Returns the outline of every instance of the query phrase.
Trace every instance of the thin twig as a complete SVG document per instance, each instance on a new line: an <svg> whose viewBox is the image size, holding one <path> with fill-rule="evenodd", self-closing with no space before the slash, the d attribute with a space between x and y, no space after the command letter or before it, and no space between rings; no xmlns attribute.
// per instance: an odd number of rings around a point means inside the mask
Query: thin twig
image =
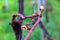
<svg viewBox="0 0 60 40"><path fill-rule="evenodd" d="M31 29L27 35L24 40L28 40L30 36L31 35L33 30L35 29L37 25L40 21L41 20L39 16L37 20L35 23L32 27Z"/></svg>

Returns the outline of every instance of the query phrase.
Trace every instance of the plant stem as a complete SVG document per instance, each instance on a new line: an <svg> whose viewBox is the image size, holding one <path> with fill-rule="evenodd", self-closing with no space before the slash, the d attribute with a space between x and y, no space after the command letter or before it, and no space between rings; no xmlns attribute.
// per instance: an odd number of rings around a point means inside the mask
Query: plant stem
<svg viewBox="0 0 60 40"><path fill-rule="evenodd" d="M40 20L40 17L38 17L37 21L35 23L32 27L31 29L27 35L24 40L28 40L31 35L33 31L36 27Z"/></svg>

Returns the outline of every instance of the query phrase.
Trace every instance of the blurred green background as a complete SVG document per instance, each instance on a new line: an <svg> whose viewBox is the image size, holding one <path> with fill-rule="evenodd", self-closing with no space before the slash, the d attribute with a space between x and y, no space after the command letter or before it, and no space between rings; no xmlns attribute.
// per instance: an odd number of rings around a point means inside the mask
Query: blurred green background
<svg viewBox="0 0 60 40"><path fill-rule="evenodd" d="M0 0L0 40L15 40L15 36L12 28L11 25L8 24L10 23L12 18L12 14L14 14L18 13L18 0L8 0L8 9L3 8L3 7L5 4L5 0ZM50 34L52 39L55 40L60 40L60 0L48 0L48 1L51 5L50 6L52 7L52 11L49 11L48 14L49 23L47 25L46 22L45 14L43 14L42 21L46 29L49 33ZM32 13L32 0L24 0L24 15L27 16L31 15ZM39 40L40 36L40 30L38 25L35 30L33 32L30 38L28 39L31 40ZM31 22L31 19L27 18L29 19L27 19L23 21L24 23L22 24L25 24ZM23 36L27 34L28 31L24 30L23 31L23 35L22 33ZM29 20L29 21L28 22L28 20ZM45 40L46 40L46 39L45 38Z"/></svg>

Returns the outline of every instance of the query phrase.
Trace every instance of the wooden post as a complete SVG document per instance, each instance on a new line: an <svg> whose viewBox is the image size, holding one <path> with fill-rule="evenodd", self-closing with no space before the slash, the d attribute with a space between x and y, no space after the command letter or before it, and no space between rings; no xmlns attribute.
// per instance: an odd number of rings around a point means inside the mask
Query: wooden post
<svg viewBox="0 0 60 40"><path fill-rule="evenodd" d="M18 12L22 14L23 14L24 8L23 3L24 5L23 1L24 3L24 0L18 0L19 7L19 11Z"/></svg>
<svg viewBox="0 0 60 40"><path fill-rule="evenodd" d="M15 20L16 16L13 16L12 20L12 24L11 24L15 33L16 39L17 40L22 40L22 32L21 28L22 22L22 18L20 17L19 16L17 21L16 18ZM19 14L23 14L23 0L18 0L18 4L19 4L18 8L18 12Z"/></svg>
<svg viewBox="0 0 60 40"><path fill-rule="evenodd" d="M22 22L22 20L19 16L18 21L19 23L20 21L20 26L18 26L17 33L15 33L16 35L16 40L22 40L22 32L21 28ZM23 14L23 8L24 10L23 3L24 0L18 0L18 5L19 3L18 10L19 8L18 13L21 14L19 13Z"/></svg>

